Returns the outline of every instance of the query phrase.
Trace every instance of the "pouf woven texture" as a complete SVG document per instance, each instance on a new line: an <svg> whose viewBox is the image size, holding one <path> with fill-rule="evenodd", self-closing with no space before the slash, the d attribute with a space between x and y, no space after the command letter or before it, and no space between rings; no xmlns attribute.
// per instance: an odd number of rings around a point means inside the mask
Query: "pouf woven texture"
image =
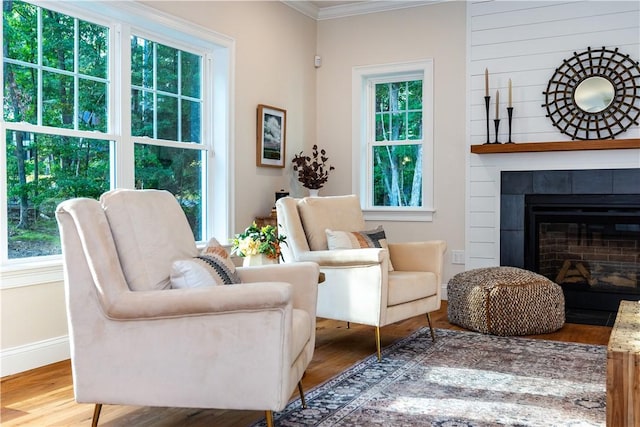
<svg viewBox="0 0 640 427"><path fill-rule="evenodd" d="M482 333L504 336L541 334L555 331L561 328L565 323L564 296L560 286L542 275L529 271L513 267L492 267L471 270L457 274L449 280L447 288L448 300L448 322Z"/></svg>

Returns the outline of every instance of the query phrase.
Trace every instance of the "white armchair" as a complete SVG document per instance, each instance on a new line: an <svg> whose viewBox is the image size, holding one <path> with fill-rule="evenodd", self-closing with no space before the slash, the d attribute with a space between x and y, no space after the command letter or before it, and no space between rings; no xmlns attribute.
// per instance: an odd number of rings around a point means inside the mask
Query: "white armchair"
<svg viewBox="0 0 640 427"><path fill-rule="evenodd" d="M103 195L100 201L89 199L73 199L60 204L56 213L61 235L65 274L65 283L75 400L82 403L96 403L93 425L97 424L102 404L257 410L266 411L268 426L273 424L272 412L285 408L297 384L301 393L300 380L314 353L318 266L311 262L237 269L242 284L173 289L169 280L172 262L198 256L198 250L186 218L175 198L169 192L152 190L114 190Z"/></svg>
<svg viewBox="0 0 640 427"><path fill-rule="evenodd" d="M318 263L325 276L325 281L319 285L317 315L321 317L375 326L377 356L381 360L380 339L380 327L422 314L426 314L433 340L435 338L429 313L439 309L441 304L441 287L445 242L439 240L419 242L388 244L388 248L340 249L328 250L327 230L352 231L363 231L366 226L358 199L355 195L294 199L289 197L279 199L276 204L279 231L287 236L287 245L281 248L285 262L311 261ZM390 261L393 268L390 272Z"/></svg>

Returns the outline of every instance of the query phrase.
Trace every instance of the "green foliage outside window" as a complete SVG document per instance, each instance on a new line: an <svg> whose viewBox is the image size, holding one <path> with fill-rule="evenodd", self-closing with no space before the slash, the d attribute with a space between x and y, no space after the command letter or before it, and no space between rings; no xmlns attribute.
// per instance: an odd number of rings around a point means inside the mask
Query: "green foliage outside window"
<svg viewBox="0 0 640 427"><path fill-rule="evenodd" d="M175 148L143 144L135 144L135 189L164 189L174 194L185 212L197 241L204 237L201 235L203 210L201 192L202 187L201 174L203 152L199 150Z"/></svg>
<svg viewBox="0 0 640 427"><path fill-rule="evenodd" d="M110 105L109 88L114 76L109 77L109 28L20 1L3 1L3 118L8 123L27 123L38 129L35 133L10 129L6 131L5 149L6 153L8 258L13 259L61 253L54 211L59 202L74 197L97 198L112 187L110 178L115 161L111 156L113 141L99 136L114 130L108 130ZM201 142L202 91L201 86L202 56L133 36L131 53L131 135L170 140L176 142ZM134 145L135 188L157 188L170 190L182 205L197 239L202 238L204 147L174 148L151 141ZM81 131L95 131L96 138L88 138ZM66 130L62 132L50 131L43 127Z"/></svg>
<svg viewBox="0 0 640 427"><path fill-rule="evenodd" d="M106 131L107 85L107 51L108 29L20 1L3 1L3 55L4 77L3 118L8 122L20 122L76 130ZM9 259L56 254L60 252L59 238L54 213L57 203L72 197L96 197L110 188L110 142L106 140L7 130L5 144L7 189L8 255ZM79 64L74 64L78 48ZM80 43L75 43L76 33ZM42 34L38 38L38 26ZM39 48L43 54L38 57Z"/></svg>
<svg viewBox="0 0 640 427"><path fill-rule="evenodd" d="M423 116L422 97L422 80L379 83L375 85L375 141L372 145L373 171L373 206L422 206L422 120Z"/></svg>
<svg viewBox="0 0 640 427"><path fill-rule="evenodd" d="M133 35L131 39L132 113L132 135L149 137L180 142L201 142L201 60L199 56ZM164 189L174 194L185 212L197 240L202 239L202 220L203 212L202 187L202 170L205 164L202 150L136 143L134 152L135 166L135 189Z"/></svg>

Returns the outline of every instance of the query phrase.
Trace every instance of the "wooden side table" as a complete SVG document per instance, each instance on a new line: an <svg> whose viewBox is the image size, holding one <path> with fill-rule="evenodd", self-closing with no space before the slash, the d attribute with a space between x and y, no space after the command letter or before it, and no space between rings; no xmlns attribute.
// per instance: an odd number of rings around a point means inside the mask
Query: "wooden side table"
<svg viewBox="0 0 640 427"><path fill-rule="evenodd" d="M607 352L607 378L606 385L607 393L606 410L607 426L626 427L635 427L640 426L640 302L634 301L621 301L616 320L609 340Z"/></svg>
<svg viewBox="0 0 640 427"><path fill-rule="evenodd" d="M256 217L254 220L257 226L261 228L262 227L269 225L271 225L277 228L277 214L275 210L275 209L271 212L270 216L264 217Z"/></svg>

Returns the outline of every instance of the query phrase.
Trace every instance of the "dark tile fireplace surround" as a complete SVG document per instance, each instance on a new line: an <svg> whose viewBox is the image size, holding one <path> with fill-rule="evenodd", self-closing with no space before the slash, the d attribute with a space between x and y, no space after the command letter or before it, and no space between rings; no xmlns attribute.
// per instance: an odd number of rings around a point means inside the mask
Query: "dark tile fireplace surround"
<svg viewBox="0 0 640 427"><path fill-rule="evenodd" d="M612 326L620 300L640 300L640 169L601 169L589 170L502 171L501 179L500 264L528 269L542 274L561 285L565 294L568 321L575 323L605 324Z"/></svg>

